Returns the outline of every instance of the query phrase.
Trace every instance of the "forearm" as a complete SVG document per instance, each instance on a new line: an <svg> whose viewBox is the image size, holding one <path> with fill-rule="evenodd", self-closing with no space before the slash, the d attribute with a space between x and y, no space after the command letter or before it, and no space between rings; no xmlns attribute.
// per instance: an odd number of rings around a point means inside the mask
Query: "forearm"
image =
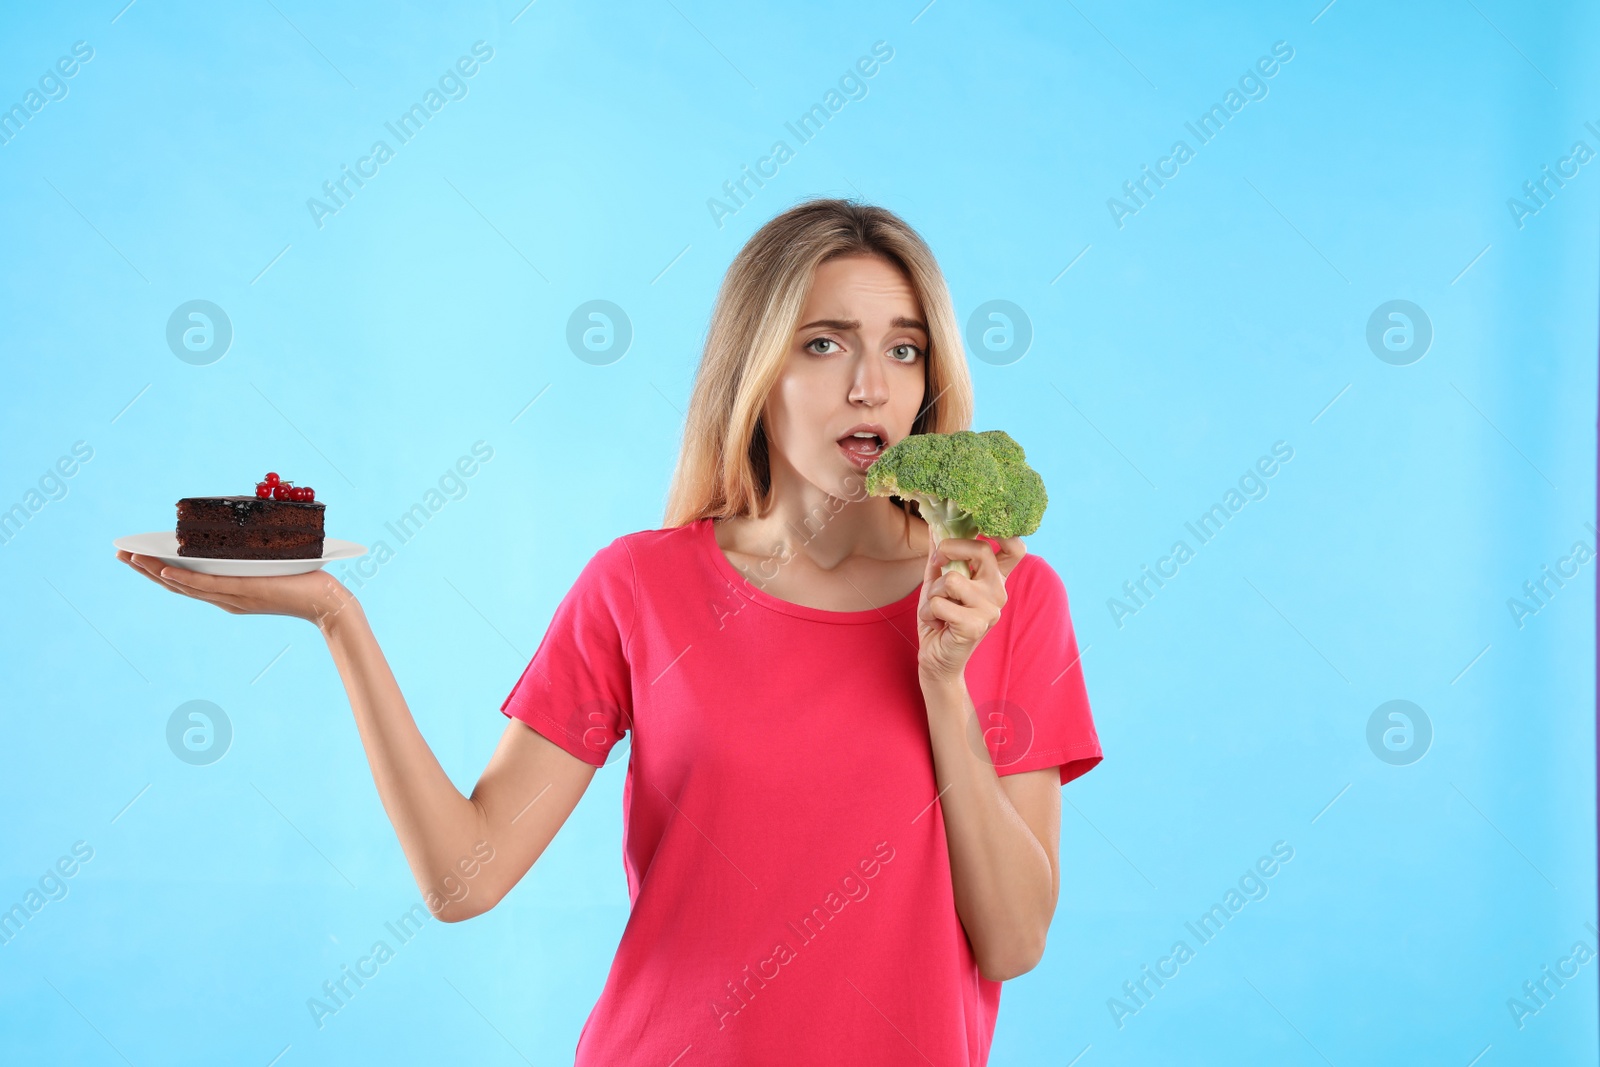
<svg viewBox="0 0 1600 1067"><path fill-rule="evenodd" d="M1004 791L976 728L971 725L975 712L964 680L924 681L922 687L927 710L938 787L950 857L956 908L985 977L1009 977L1031 968L1041 954L1055 903L1053 874L1046 851Z"/></svg>
<svg viewBox="0 0 1600 1067"><path fill-rule="evenodd" d="M420 889L432 908L446 897L440 884L485 835L483 814L475 803L457 790L421 735L359 602L343 589L341 608L317 621L349 697L357 728L382 802Z"/></svg>

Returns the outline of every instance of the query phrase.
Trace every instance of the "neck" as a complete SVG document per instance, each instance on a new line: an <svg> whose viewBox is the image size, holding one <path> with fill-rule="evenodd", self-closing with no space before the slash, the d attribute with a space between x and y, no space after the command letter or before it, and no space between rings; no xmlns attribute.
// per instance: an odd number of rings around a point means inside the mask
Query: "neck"
<svg viewBox="0 0 1600 1067"><path fill-rule="evenodd" d="M912 545L907 544L907 514L885 497L867 496L863 479L855 479L856 497L836 497L775 464L773 471L773 490L766 514L759 516L751 515L729 522L736 531L740 549L752 554L769 555L782 559L802 553L823 569L831 569L849 557L862 555L883 559L905 556L916 542L916 530L912 530Z"/></svg>

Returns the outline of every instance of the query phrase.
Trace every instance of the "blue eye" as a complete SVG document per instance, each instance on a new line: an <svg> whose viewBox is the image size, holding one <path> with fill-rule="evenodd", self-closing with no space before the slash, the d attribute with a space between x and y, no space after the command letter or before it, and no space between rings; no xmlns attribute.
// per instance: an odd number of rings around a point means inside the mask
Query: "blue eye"
<svg viewBox="0 0 1600 1067"><path fill-rule="evenodd" d="M909 358L901 359L897 359L897 361L909 363L914 361L921 354L921 350L917 346L909 344L903 344L891 349L891 353L903 349L909 349L912 353Z"/></svg>
<svg viewBox="0 0 1600 1067"><path fill-rule="evenodd" d="M836 345L838 344L830 338L820 337L813 340L806 345L807 350L817 351L811 348L811 346L821 343ZM815 354L830 354L825 352L818 352Z"/></svg>

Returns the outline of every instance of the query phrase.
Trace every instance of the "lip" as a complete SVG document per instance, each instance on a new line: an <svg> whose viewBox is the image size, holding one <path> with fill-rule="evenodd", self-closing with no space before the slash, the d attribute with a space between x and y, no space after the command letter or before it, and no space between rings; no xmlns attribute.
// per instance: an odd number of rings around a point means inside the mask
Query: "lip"
<svg viewBox="0 0 1600 1067"><path fill-rule="evenodd" d="M868 432L876 434L886 449L891 444L886 428L880 424L870 423L860 423L850 427L836 438L836 442L859 432Z"/></svg>
<svg viewBox="0 0 1600 1067"><path fill-rule="evenodd" d="M865 471L889 446L891 442L885 428L880 424L860 423L848 429L835 440L841 454L858 470ZM869 432L877 435L882 446L877 454L872 456L862 456L846 449L842 441L858 432Z"/></svg>

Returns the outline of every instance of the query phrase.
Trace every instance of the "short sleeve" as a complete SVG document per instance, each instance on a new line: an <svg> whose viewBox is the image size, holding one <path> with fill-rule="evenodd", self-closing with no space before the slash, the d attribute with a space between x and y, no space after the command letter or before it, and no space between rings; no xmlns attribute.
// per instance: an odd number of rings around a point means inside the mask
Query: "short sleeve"
<svg viewBox="0 0 1600 1067"><path fill-rule="evenodd" d="M599 767L631 725L633 708L628 649L636 609L634 565L627 544L619 537L591 557L558 607L535 654L501 707L503 714L518 719L577 758Z"/></svg>
<svg viewBox="0 0 1600 1067"><path fill-rule="evenodd" d="M1062 785L1088 772L1102 761L1102 752L1090 710L1079 651L1071 619L1065 586L1056 571L1041 557L1029 553L1007 577L1007 597L1001 620L979 644L969 662L965 676L978 718L973 733L980 731L998 776L1059 766Z"/></svg>

